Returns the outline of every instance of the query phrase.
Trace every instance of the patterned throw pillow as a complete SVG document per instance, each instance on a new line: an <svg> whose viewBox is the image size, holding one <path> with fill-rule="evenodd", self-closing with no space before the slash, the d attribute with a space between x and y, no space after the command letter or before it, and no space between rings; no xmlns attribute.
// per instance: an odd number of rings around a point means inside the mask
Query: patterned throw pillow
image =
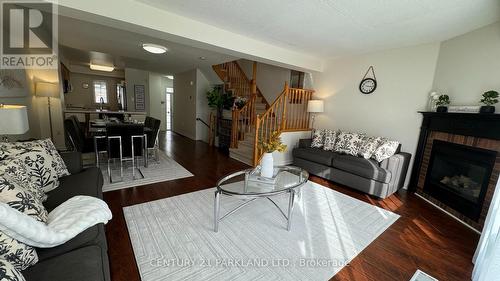
<svg viewBox="0 0 500 281"><path fill-rule="evenodd" d="M363 139L363 142L360 147L358 153L358 155L366 159L370 159L375 152L377 148L382 140L382 138L378 137L365 136Z"/></svg>
<svg viewBox="0 0 500 281"><path fill-rule="evenodd" d="M357 156L359 149L363 143L363 139L364 135L362 134L353 133L347 132L340 132L337 137L337 139L335 143L334 150L335 152L347 154L355 156Z"/></svg>
<svg viewBox="0 0 500 281"><path fill-rule="evenodd" d="M42 140L38 140L34 142L39 144L46 149L53 158L53 160L56 164L56 171L59 177L67 176L71 174L69 172L64 161L58 152L52 141L49 139L46 139Z"/></svg>
<svg viewBox="0 0 500 281"><path fill-rule="evenodd" d="M62 159L58 154L50 140L38 140L36 141L8 143L0 143L0 160L16 159L17 158L22 160L28 170L28 174L32 181L36 182L39 188L41 188L44 192L48 192L58 187L59 183L58 179L63 176L70 175Z"/></svg>
<svg viewBox="0 0 500 281"><path fill-rule="evenodd" d="M0 259L0 280L11 281L25 281L24 277L12 264L5 260Z"/></svg>
<svg viewBox="0 0 500 281"><path fill-rule="evenodd" d="M325 130L324 143L323 149L328 151L332 151L334 150L334 146L336 141L337 131L331 130Z"/></svg>
<svg viewBox="0 0 500 281"><path fill-rule="evenodd" d="M4 203L24 214L29 215L33 217L42 222L47 222L48 214L42 203L40 199L30 192L21 186L21 184L11 178L8 178L4 176L0 176L0 202Z"/></svg>
<svg viewBox="0 0 500 281"><path fill-rule="evenodd" d="M40 200L20 186L20 184L13 180L0 176L0 202L4 203L20 212L33 217L39 221L46 222L48 215ZM12 238L0 230L0 259L4 259L13 265L17 270L23 270L39 261L38 256L34 248Z"/></svg>
<svg viewBox="0 0 500 281"><path fill-rule="evenodd" d="M15 159L9 160L0 161L0 175L4 175L5 177L10 178L21 184L28 191L35 195L39 200L44 201L47 199L47 195L43 191L43 190L39 188L37 182L29 176L29 173L25 165L21 159Z"/></svg>
<svg viewBox="0 0 500 281"><path fill-rule="evenodd" d="M311 147L314 148L319 148L323 147L324 142L325 130L321 129L313 129L312 140Z"/></svg>
<svg viewBox="0 0 500 281"><path fill-rule="evenodd" d="M399 146L399 142L397 141L392 141L387 139L383 139L380 144L375 151L372 157L374 159L378 162L381 162L395 154L396 151Z"/></svg>

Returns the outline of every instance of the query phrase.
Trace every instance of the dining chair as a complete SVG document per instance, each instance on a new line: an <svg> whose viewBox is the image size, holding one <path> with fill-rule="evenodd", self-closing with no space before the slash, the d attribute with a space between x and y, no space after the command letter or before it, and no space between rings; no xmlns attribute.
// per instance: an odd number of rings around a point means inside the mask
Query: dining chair
<svg viewBox="0 0 500 281"><path fill-rule="evenodd" d="M130 160L132 163L132 173L133 179L136 179L136 169L138 170L141 177L144 177L141 170L139 168L137 157L142 157L144 162L146 162L145 155L145 145L144 126L141 124L110 123L106 125L106 133L108 148L108 173L110 182L112 182L111 169L111 161L114 160L119 159L120 163L120 173L121 181L123 181L123 163Z"/></svg>
<svg viewBox="0 0 500 281"><path fill-rule="evenodd" d="M66 133L66 137L69 143L72 147L74 151L77 151L83 153L94 152L94 144L92 138L86 138L84 131L79 121L76 116L71 116L64 120L64 128Z"/></svg>
<svg viewBox="0 0 500 281"><path fill-rule="evenodd" d="M157 163L160 163L159 156L159 131L161 123L161 120L148 116L147 116L145 120L144 125L145 129L147 128L147 131L145 130L146 144L146 166L149 161L149 153L153 151L154 158Z"/></svg>

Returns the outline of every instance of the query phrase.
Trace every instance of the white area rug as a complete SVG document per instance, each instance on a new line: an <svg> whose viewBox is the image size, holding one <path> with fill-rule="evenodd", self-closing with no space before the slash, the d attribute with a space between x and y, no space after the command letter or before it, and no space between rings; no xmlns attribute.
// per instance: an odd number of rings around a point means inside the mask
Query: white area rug
<svg viewBox="0 0 500 281"><path fill-rule="evenodd" d="M103 192L145 185L160 182L168 181L193 176L189 171L168 156L167 157L163 151L159 151L159 163L151 159L147 168L142 165L139 167L145 177L140 179L140 175L136 169L136 180L133 179L132 174L131 162L125 162L123 173L124 176L123 181L110 183L106 163L102 164L101 168L104 179ZM114 167L112 170L112 176L114 182L120 180L119 168Z"/></svg>
<svg viewBox="0 0 500 281"><path fill-rule="evenodd" d="M376 207L309 181L303 188L302 198L298 200L293 216L292 228L290 232L286 231L286 222L277 209L267 200L256 200L220 222L218 234L213 231L213 214L214 188L124 208L124 213L142 281L165 280L328 280L399 218L397 214ZM221 200L221 216L238 205L242 201L222 195ZM288 201L286 196L274 197L276 202L286 211Z"/></svg>

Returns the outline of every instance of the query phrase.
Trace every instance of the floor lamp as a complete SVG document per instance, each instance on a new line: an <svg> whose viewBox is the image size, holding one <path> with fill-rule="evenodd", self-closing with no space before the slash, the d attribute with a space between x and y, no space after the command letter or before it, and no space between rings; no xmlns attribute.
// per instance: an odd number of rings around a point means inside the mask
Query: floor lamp
<svg viewBox="0 0 500 281"><path fill-rule="evenodd" d="M35 93L37 97L47 97L47 101L49 117L50 133L51 140L53 140L53 129L52 125L51 106L51 102L50 98L53 97L57 97L59 93L59 88L57 84L45 82L37 82L36 85Z"/></svg>
<svg viewBox="0 0 500 281"><path fill-rule="evenodd" d="M311 119L312 121L311 128L314 129L314 125L317 112L318 113L323 113L324 111L324 104L323 100L309 100L307 106L307 112L310 113L311 113Z"/></svg>
<svg viewBox="0 0 500 281"><path fill-rule="evenodd" d="M26 133L29 129L28 117L27 110L26 106L14 105L8 105L0 104L0 135L2 135L2 141L7 142L8 140L7 135L20 135Z"/></svg>

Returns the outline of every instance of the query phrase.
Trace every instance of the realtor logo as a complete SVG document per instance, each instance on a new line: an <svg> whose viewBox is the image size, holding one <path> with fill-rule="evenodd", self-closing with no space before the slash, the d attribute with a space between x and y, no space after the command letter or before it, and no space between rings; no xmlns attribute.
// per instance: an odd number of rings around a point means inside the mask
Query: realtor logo
<svg viewBox="0 0 500 281"><path fill-rule="evenodd" d="M33 68L52 69L57 68L57 43L56 39L57 31L57 15L54 4L45 2L37 1L10 1L1 3L1 21L2 25L1 34L1 53L0 68L5 69L28 69Z"/></svg>

